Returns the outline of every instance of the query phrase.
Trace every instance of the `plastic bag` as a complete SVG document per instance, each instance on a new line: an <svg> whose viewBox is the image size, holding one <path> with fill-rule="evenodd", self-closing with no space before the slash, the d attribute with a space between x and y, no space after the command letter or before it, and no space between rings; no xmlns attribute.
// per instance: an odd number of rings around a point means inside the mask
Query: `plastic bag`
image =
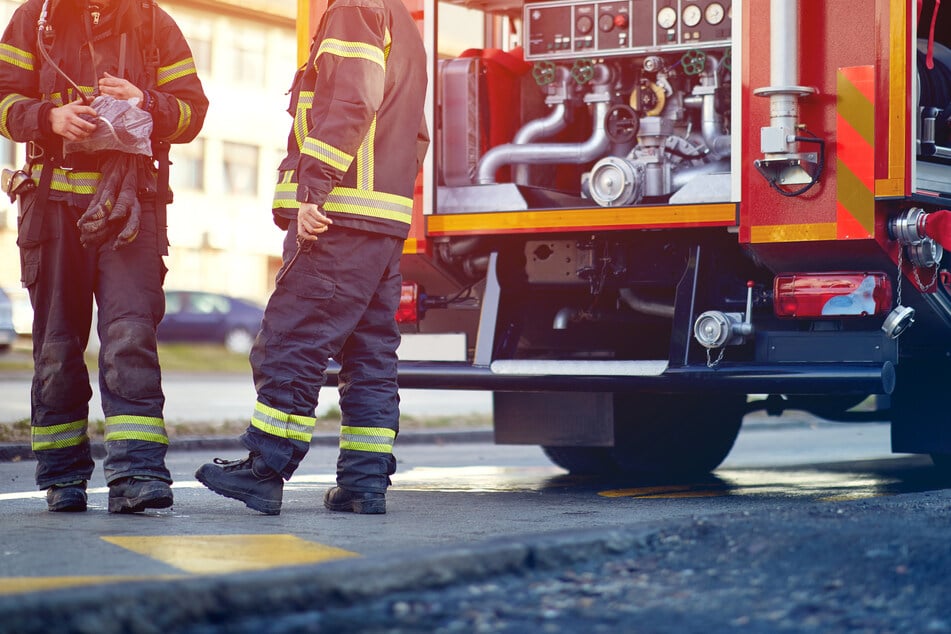
<svg viewBox="0 0 951 634"><path fill-rule="evenodd" d="M66 154L82 152L87 153L105 150L116 150L131 154L142 154L148 156L152 154L150 139L153 127L151 114L137 107L139 99L119 100L107 95L98 95L90 105L98 112L98 117L93 120L97 125L96 130L88 137L81 141L64 141L64 150Z"/></svg>

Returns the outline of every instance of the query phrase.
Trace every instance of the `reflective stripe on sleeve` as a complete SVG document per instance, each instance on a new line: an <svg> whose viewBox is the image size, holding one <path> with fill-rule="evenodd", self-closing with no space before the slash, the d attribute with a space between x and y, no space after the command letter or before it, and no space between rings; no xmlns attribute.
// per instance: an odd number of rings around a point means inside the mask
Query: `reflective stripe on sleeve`
<svg viewBox="0 0 951 634"><path fill-rule="evenodd" d="M303 91L299 93L295 118L294 123L294 133L296 140L298 150L302 149L309 130L308 117L308 111L312 108L314 93L311 91Z"/></svg>
<svg viewBox="0 0 951 634"><path fill-rule="evenodd" d="M317 418L313 417L287 414L257 401L251 421L252 426L269 435L287 439L310 443Z"/></svg>
<svg viewBox="0 0 951 634"><path fill-rule="evenodd" d="M87 418L71 422L49 426L35 426L31 428L31 443L33 451L40 451L79 446L88 440L87 432L88 424Z"/></svg>
<svg viewBox="0 0 951 634"><path fill-rule="evenodd" d="M27 71L34 71L35 67L35 57L31 52L18 48L6 43L0 43L0 61L1 61Z"/></svg>
<svg viewBox="0 0 951 634"><path fill-rule="evenodd" d="M106 416L105 423L105 441L137 440L169 445L163 419L159 418L130 415Z"/></svg>
<svg viewBox="0 0 951 634"><path fill-rule="evenodd" d="M396 435L395 431L387 428L369 427L341 426L340 449L345 449L353 451L358 451L382 453L392 453L392 449Z"/></svg>
<svg viewBox="0 0 951 634"><path fill-rule="evenodd" d="M176 130L166 139L169 141L173 141L184 134L191 124L192 118L192 110L190 105L184 101L176 98L179 108L179 120Z"/></svg>
<svg viewBox="0 0 951 634"><path fill-rule="evenodd" d="M158 87L171 82L184 76L197 74L197 70L193 58L189 57L169 65L158 68L156 72L156 86Z"/></svg>
<svg viewBox="0 0 951 634"><path fill-rule="evenodd" d="M309 137L304 140L301 152L327 164L342 172L346 172L352 162L354 157L322 141Z"/></svg>
<svg viewBox="0 0 951 634"><path fill-rule="evenodd" d="M0 100L0 134L10 139L11 133L8 127L9 113L14 104L28 100L28 98L22 95L16 94L11 94Z"/></svg>
<svg viewBox="0 0 951 634"><path fill-rule="evenodd" d="M376 140L376 130L377 116L374 115L367 134L357 152L357 165L356 178L359 189L366 191L372 191L375 187L375 180L374 165L375 157L374 148Z"/></svg>
<svg viewBox="0 0 951 634"><path fill-rule="evenodd" d="M296 199L296 194L298 187L297 183L293 182L294 170L288 170L280 173L279 180L275 188L275 192L272 204L272 209L299 209L300 204Z"/></svg>
<svg viewBox="0 0 951 634"><path fill-rule="evenodd" d="M362 42L340 40L335 38L327 38L322 41L317 53L316 60L324 53L332 54L340 57L364 59L372 63L378 64L385 72L385 60L383 50L373 45Z"/></svg>

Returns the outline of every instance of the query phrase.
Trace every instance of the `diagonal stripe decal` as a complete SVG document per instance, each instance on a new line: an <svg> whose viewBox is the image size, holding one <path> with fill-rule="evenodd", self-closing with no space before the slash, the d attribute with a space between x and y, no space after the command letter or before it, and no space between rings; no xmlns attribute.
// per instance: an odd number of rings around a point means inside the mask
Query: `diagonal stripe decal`
<svg viewBox="0 0 951 634"><path fill-rule="evenodd" d="M837 222L837 239L861 239L874 236L875 178L874 160L875 144L874 124L875 110L874 99L875 91L873 66L858 66L838 69L837 78L837 111L836 150L837 164L836 179L837 217L844 222ZM864 228L864 235L855 235L856 226ZM854 217L854 223L843 217L843 213Z"/></svg>

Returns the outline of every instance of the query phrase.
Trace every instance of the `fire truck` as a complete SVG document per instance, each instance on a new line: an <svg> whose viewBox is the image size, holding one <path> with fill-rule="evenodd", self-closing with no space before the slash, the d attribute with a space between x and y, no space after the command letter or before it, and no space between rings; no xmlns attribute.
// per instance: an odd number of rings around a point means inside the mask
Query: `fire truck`
<svg viewBox="0 0 951 634"><path fill-rule="evenodd" d="M466 0L467 27L484 32L484 45L451 57L437 57L447 4L407 0L432 54L430 105L431 152L418 182L414 223L402 257L403 299L398 316L404 332L457 342L452 360L401 360L400 387L492 391L495 442L540 445L553 462L574 473L621 473L670 478L712 471L727 457L746 414L758 408L775 415L797 408L833 421L889 420L894 452L929 454L938 470L951 471L951 273L941 257L951 238L951 13L934 0ZM302 3L299 32L305 44L322 11L319 2Z"/></svg>

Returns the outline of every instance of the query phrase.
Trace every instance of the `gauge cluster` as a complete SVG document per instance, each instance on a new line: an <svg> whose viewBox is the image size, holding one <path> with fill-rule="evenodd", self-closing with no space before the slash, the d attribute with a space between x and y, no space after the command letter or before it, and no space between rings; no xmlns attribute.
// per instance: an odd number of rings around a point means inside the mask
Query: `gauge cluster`
<svg viewBox="0 0 951 634"><path fill-rule="evenodd" d="M721 46L730 41L732 28L732 0L608 0L604 1L570 0L525 4L524 9L526 59L551 59L619 55L657 50L703 48Z"/></svg>

